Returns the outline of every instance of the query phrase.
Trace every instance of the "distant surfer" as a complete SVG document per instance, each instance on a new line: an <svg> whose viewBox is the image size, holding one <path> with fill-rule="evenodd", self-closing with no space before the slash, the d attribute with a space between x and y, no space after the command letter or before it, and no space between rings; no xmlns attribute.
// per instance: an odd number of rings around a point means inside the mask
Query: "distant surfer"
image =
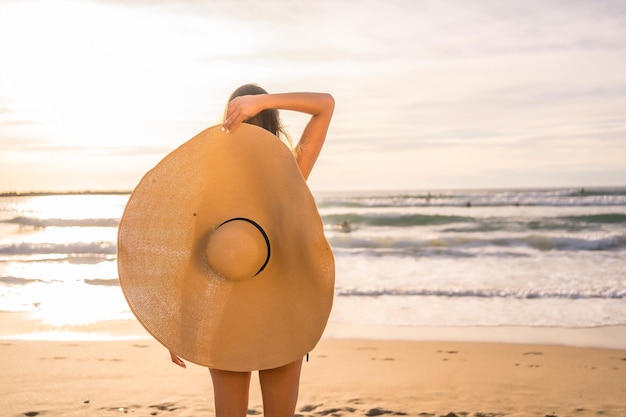
<svg viewBox="0 0 626 417"><path fill-rule="evenodd" d="M352 231L353 230L348 221L346 220L345 220L341 223L332 225L332 230L338 231L344 233L348 233Z"/></svg>

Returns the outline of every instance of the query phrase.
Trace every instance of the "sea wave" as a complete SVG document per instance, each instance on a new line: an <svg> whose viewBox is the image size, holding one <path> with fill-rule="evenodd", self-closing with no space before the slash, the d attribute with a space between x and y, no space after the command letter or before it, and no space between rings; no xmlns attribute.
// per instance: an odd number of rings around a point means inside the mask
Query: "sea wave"
<svg viewBox="0 0 626 417"><path fill-rule="evenodd" d="M361 193L357 194L343 193L323 193L316 197L320 208L342 207L355 208L406 207L461 207L465 206L486 207L515 206L626 206L626 188L599 188L597 189L511 190L483 190L461 191L425 192Z"/></svg>
<svg viewBox="0 0 626 417"><path fill-rule="evenodd" d="M533 230L541 229L562 230L572 230L577 231L592 226L626 224L626 213L613 213L591 214L571 216L563 216L528 218L475 217L469 216L391 212L370 212L364 213L353 212L349 213L327 213L322 216L323 222L331 229L346 222L352 230L361 227L405 227L410 226L419 227L457 225L463 231L483 232L487 231L511 229L521 229L525 228ZM455 231L458 229L444 229L443 231Z"/></svg>
<svg viewBox="0 0 626 417"><path fill-rule="evenodd" d="M329 225L340 224L345 221L352 226L360 225L367 226L389 226L393 227L412 226L420 226L439 225L471 222L475 220L470 217L461 216L441 215L410 214L396 213L370 213L366 214L352 213L344 214L330 214L322 216L324 223Z"/></svg>
<svg viewBox="0 0 626 417"><path fill-rule="evenodd" d="M22 277L7 276L1 276L0 279L0 283L10 285L25 285L35 283L46 283L49 282L41 279L24 278Z"/></svg>
<svg viewBox="0 0 626 417"><path fill-rule="evenodd" d="M571 251L589 251L616 250L626 248L626 235L617 235L594 239L590 238L556 237L547 237L536 235L531 235L520 241L524 244L536 249L544 251L550 250Z"/></svg>
<svg viewBox="0 0 626 417"><path fill-rule="evenodd" d="M40 218L23 216L19 216L8 220L1 221L1 223L13 224L21 226L38 228L55 227L118 227L119 223L119 219L115 218L96 218L76 219L54 218Z"/></svg>
<svg viewBox="0 0 626 417"><path fill-rule="evenodd" d="M363 238L347 238L343 236L330 237L329 242L337 255L346 254L387 255L406 256L450 256L454 257L469 256L485 256L489 255L516 256L524 255L515 249L529 249L539 251L601 251L622 250L626 249L626 235L620 234L599 238L565 237L532 234L524 236L512 237L474 238L469 236L451 237L447 238L443 237L428 240L394 239L370 236Z"/></svg>
<svg viewBox="0 0 626 417"><path fill-rule="evenodd" d="M6 245L0 245L0 255L10 255L14 256L21 255L50 255L54 254L71 255L84 255L88 254L105 255L117 254L117 245L112 242L93 242L89 243L77 242L67 244L59 243L24 243L18 243Z"/></svg>
<svg viewBox="0 0 626 417"><path fill-rule="evenodd" d="M100 278L96 279L86 279L82 280L87 284L89 285L100 286L105 286L109 287L118 286L120 285L119 282L118 278L110 279L105 279Z"/></svg>
<svg viewBox="0 0 626 417"><path fill-rule="evenodd" d="M460 290L448 289L391 289L379 288L377 289L340 289L336 291L336 296L347 297L378 297L382 296L399 297L462 297L495 298L538 299L619 299L626 298L626 291L614 289L602 289L582 291L578 290L566 291L568 290L558 291L554 290L536 291L526 289L512 290L458 289Z"/></svg>
<svg viewBox="0 0 626 417"><path fill-rule="evenodd" d="M60 280L51 280L36 278L31 278L11 276L0 276L0 283L10 286L21 286L38 283L49 284L62 284L66 281ZM119 282L118 278L94 278L90 279L84 279L83 282L88 285L112 287L119 286Z"/></svg>
<svg viewBox="0 0 626 417"><path fill-rule="evenodd" d="M567 216L561 217L561 219L572 222L588 223L613 224L626 224L626 214L622 213L607 213L603 214L584 215L576 216Z"/></svg>

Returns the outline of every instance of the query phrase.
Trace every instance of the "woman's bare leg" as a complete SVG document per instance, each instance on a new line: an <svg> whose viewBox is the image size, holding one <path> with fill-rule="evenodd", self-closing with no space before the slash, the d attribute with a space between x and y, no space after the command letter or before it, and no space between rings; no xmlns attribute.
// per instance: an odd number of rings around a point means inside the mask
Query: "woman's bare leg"
<svg viewBox="0 0 626 417"><path fill-rule="evenodd" d="M294 415L298 396L302 359L296 361L281 367L272 369L259 371L259 377L261 386L263 401L264 417L293 417Z"/></svg>
<svg viewBox="0 0 626 417"><path fill-rule="evenodd" d="M213 384L215 408L216 417L246 417L248 408L249 388L251 376L251 372L236 372L210 369Z"/></svg>

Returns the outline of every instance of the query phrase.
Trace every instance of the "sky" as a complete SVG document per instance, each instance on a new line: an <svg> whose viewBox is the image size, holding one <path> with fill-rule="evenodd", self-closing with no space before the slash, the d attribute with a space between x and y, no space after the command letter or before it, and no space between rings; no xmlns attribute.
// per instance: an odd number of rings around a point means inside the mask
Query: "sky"
<svg viewBox="0 0 626 417"><path fill-rule="evenodd" d="M312 190L432 190L469 188L626 186L626 2L622 0L363 0L268 0L261 2L249 0L106 0L0 0L0 192L132 190L142 176L168 153L204 129L218 123L229 95L240 84L256 82L271 92L324 91L335 96L336 109L324 149L309 181ZM307 117L289 112L281 112L288 130L297 141Z"/></svg>

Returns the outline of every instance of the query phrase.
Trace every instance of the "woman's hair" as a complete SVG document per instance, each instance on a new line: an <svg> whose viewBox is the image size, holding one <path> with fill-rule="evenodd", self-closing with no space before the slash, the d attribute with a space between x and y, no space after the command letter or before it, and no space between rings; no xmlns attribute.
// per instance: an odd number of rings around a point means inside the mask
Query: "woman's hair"
<svg viewBox="0 0 626 417"><path fill-rule="evenodd" d="M290 146L292 147L291 139L283 127L277 109L267 109L250 118L245 120L244 123L252 124L264 128L280 138L281 134L288 141ZM245 84L236 89L229 98L229 102L235 98L240 96L251 95L267 94L267 91L261 87L255 84Z"/></svg>

